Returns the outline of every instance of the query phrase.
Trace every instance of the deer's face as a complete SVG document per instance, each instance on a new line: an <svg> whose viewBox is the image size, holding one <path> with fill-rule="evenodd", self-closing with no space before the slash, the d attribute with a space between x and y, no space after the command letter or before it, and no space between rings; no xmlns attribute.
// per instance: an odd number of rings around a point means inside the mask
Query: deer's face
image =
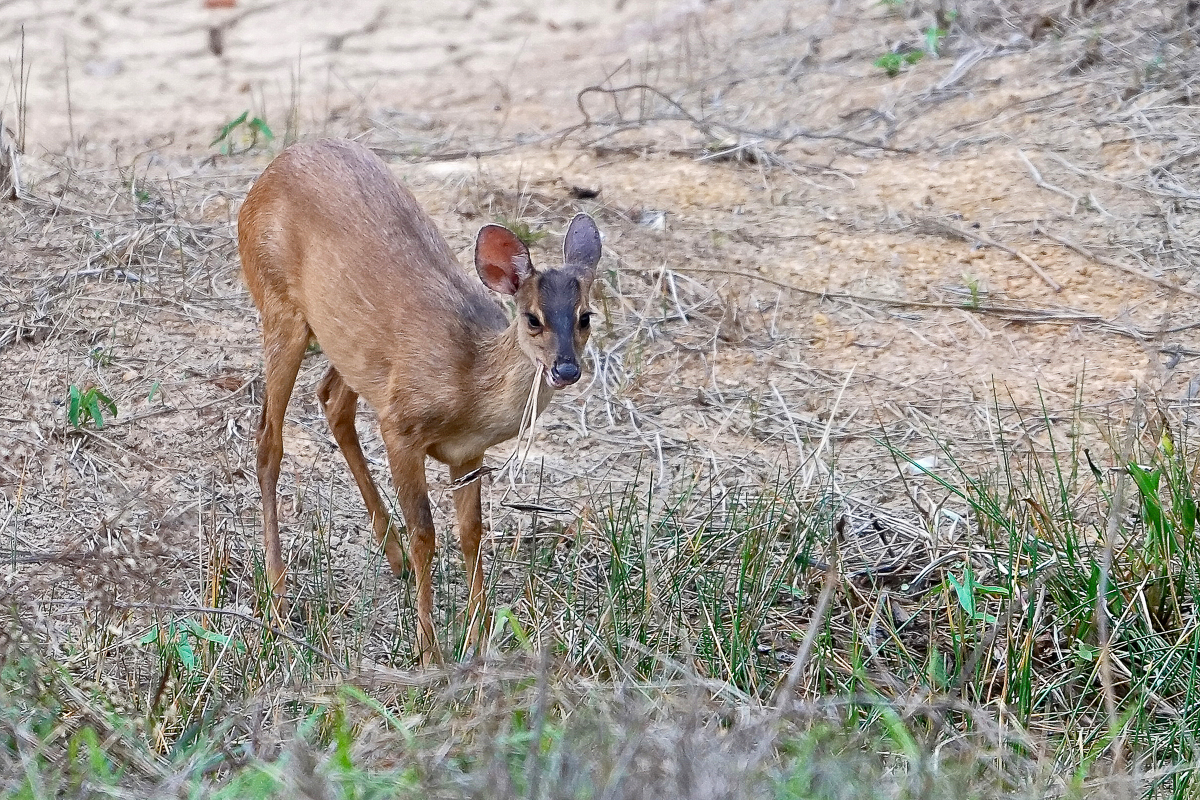
<svg viewBox="0 0 1200 800"><path fill-rule="evenodd" d="M570 224L564 242L564 262L561 268L542 271L533 268L526 246L509 230L497 225L484 226L477 235L475 258L477 270L485 285L496 291L514 296L518 310L517 333L519 346L533 361L541 366L548 385L557 390L577 382L582 374L580 363L590 334L591 314L588 299L601 249L599 232L590 217L580 213Z"/></svg>
<svg viewBox="0 0 1200 800"><path fill-rule="evenodd" d="M516 294L518 313L517 326L520 345L530 358L544 367L545 380L552 388L561 389L574 383L580 378L583 352L589 337L591 313L588 302L591 280L566 269L557 269L536 273Z"/></svg>

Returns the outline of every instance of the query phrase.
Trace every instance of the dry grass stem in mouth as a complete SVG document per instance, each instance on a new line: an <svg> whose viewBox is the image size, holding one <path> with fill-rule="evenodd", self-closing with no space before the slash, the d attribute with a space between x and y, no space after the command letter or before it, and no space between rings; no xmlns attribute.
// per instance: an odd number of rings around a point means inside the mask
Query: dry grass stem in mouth
<svg viewBox="0 0 1200 800"><path fill-rule="evenodd" d="M540 364L538 369L534 374L520 428L517 438L517 446L514 454L520 454L514 470L523 470L533 445L534 432L538 415L537 411L539 397L546 374L546 367ZM523 454L521 450L522 439L526 439Z"/></svg>

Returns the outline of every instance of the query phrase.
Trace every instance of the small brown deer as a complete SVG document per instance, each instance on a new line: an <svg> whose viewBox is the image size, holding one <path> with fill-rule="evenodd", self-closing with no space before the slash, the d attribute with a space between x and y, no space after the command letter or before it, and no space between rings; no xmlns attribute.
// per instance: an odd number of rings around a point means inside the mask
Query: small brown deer
<svg viewBox="0 0 1200 800"><path fill-rule="evenodd" d="M407 567L404 551L368 469L355 428L356 401L361 396L376 410L398 501L409 532L409 553L415 569L418 648L425 663L441 658L432 623L432 564L435 536L425 474L426 455L447 464L454 482L480 469L487 448L518 435L535 382L544 378L550 389L537 392L536 414L545 409L553 391L575 383L581 375L580 360L590 333L589 295L601 249L600 234L590 216L577 214L566 232L562 268L535 271L526 244L502 225L484 225L477 234L474 261L483 286L468 277L430 217L373 152L348 140L324 140L286 148L265 170L249 192L238 217L238 239L244 277L262 318L266 391L258 434L257 473L262 496L267 574L276 615L286 616L285 573L279 538L276 489L282 455L282 427L287 404L308 345L315 337L331 364L316 393L356 482L392 571L401 576ZM487 616L479 548L483 530L479 480L470 480L453 492L469 590L469 642L486 634ZM518 312L513 322L482 286L513 297Z"/></svg>

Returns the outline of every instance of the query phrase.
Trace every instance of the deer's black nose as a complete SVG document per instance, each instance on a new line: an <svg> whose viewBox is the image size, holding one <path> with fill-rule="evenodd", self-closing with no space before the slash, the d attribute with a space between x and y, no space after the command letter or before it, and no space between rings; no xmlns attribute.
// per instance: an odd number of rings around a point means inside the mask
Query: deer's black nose
<svg viewBox="0 0 1200 800"><path fill-rule="evenodd" d="M581 374L580 368L577 364L570 362L562 362L554 365L551 371L551 376L555 384L559 386L565 386L575 383L579 378Z"/></svg>

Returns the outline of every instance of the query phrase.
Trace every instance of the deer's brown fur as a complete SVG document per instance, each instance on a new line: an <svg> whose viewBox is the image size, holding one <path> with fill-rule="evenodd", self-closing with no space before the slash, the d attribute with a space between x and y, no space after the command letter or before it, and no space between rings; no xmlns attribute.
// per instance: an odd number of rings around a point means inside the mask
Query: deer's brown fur
<svg viewBox="0 0 1200 800"><path fill-rule="evenodd" d="M326 140L289 147L268 166L249 193L239 215L238 236L244 276L263 321L265 394L258 436L258 475L263 500L266 566L278 613L283 611L284 567L279 541L276 490L281 459L283 415L308 344L315 336L331 365L317 392L336 440L362 493L377 537L394 572L405 571L405 554L367 467L353 422L359 396L378 414L398 502L409 531L408 549L415 569L419 647L425 660L439 656L432 625L432 560L435 540L424 469L426 455L448 464L454 480L480 467L487 448L517 435L533 382L543 373L549 386L538 392L537 413L543 411L555 389L575 382L589 331L588 295L601 243L592 220L579 214L567 231L564 267L544 272L533 269L527 248L507 229L486 225L476 238L476 269L491 289L513 295L519 313L512 322L480 282L462 269L432 220L376 156L363 146L344 140ZM456 490L455 503L470 592L469 610L473 638L487 622L478 545L483 533L478 480Z"/></svg>

